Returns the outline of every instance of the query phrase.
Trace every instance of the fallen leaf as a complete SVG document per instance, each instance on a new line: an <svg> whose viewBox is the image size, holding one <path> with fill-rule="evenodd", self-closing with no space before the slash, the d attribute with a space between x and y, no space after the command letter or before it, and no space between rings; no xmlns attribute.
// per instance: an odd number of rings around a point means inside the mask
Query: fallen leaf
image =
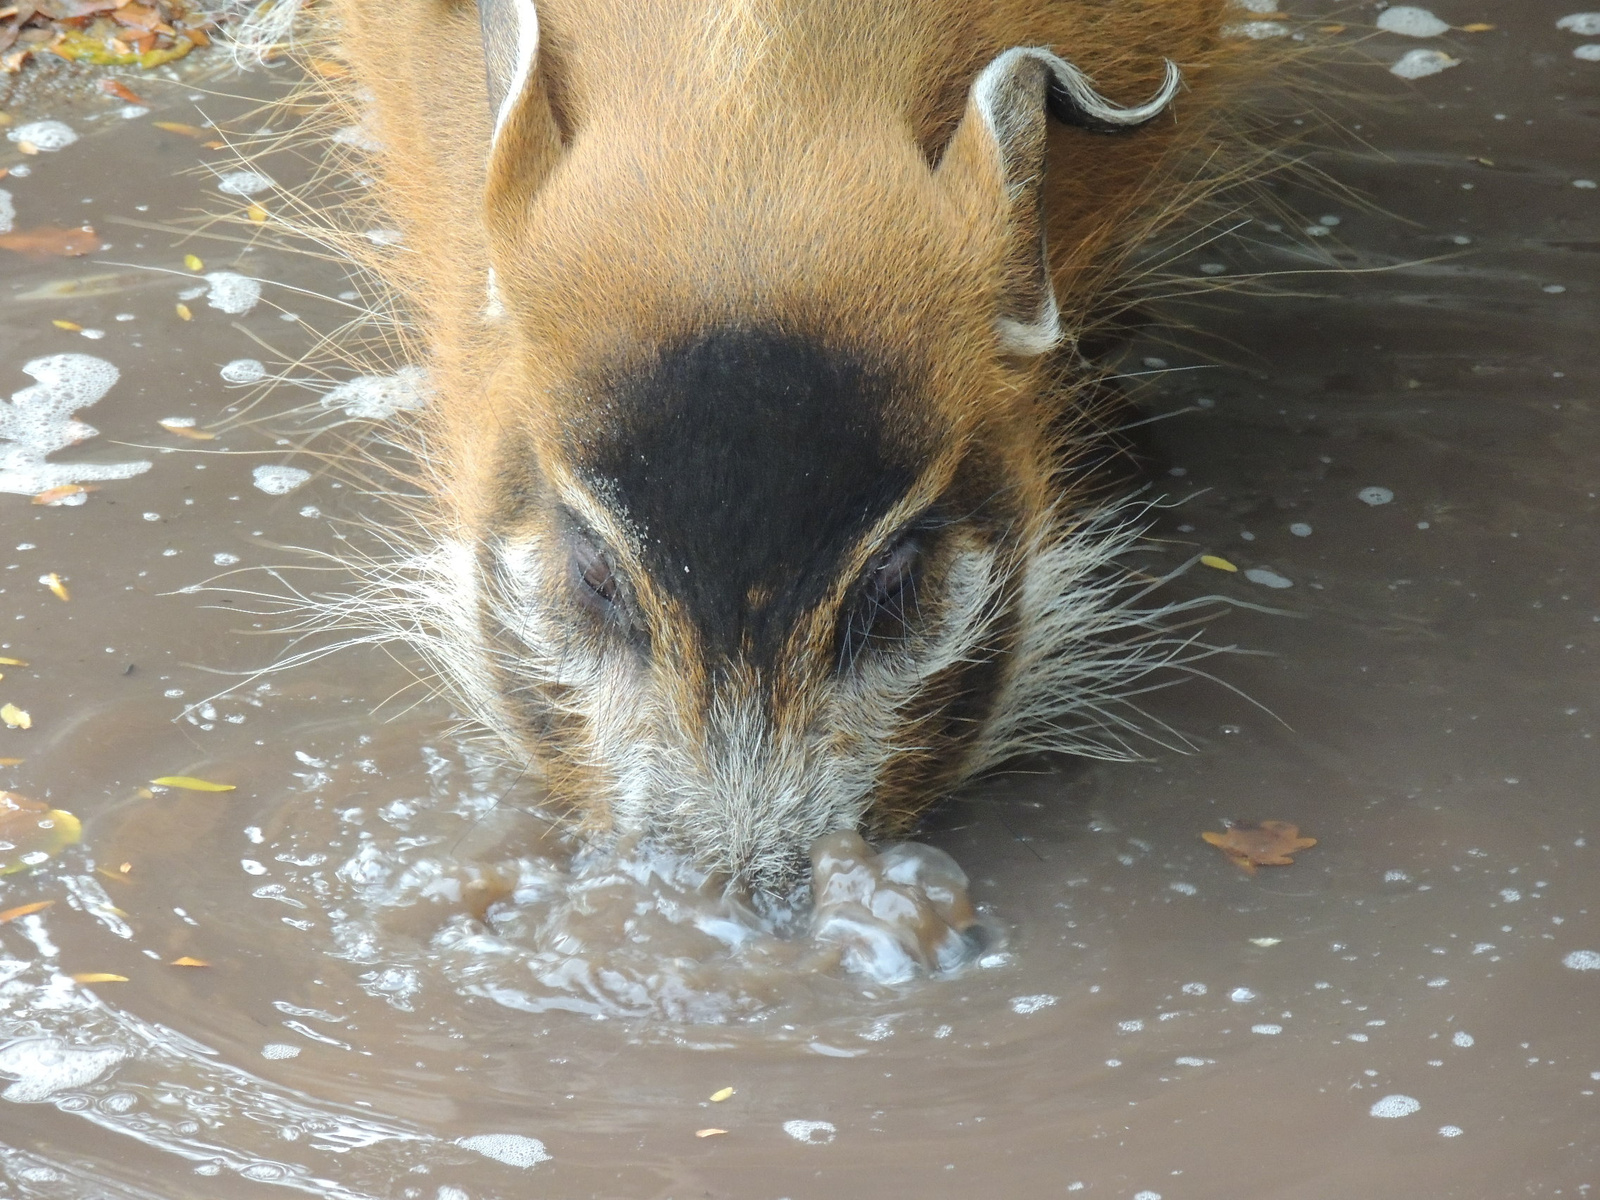
<svg viewBox="0 0 1600 1200"><path fill-rule="evenodd" d="M192 312L186 304L180 302L175 305L175 310L176 314L181 320L188 321L192 320Z"/></svg>
<svg viewBox="0 0 1600 1200"><path fill-rule="evenodd" d="M1215 555L1201 555L1200 563L1205 566L1226 572L1236 573L1239 569L1236 565L1225 559Z"/></svg>
<svg viewBox="0 0 1600 1200"><path fill-rule="evenodd" d="M1474 162L1485 167L1495 167L1494 161L1486 157L1480 156L1469 156L1468 161Z"/></svg>
<svg viewBox="0 0 1600 1200"><path fill-rule="evenodd" d="M26 139L19 139L17 145L20 152L26 155L36 155L40 153L38 147L33 143Z"/></svg>
<svg viewBox="0 0 1600 1200"><path fill-rule="evenodd" d="M190 426L169 424L169 422L157 422L164 430L184 438L203 441L215 439L216 434Z"/></svg>
<svg viewBox="0 0 1600 1200"><path fill-rule="evenodd" d="M700 1129L695 1132L695 1136L702 1139L717 1136L724 1135L728 1133L727 1129L713 1128Z"/></svg>
<svg viewBox="0 0 1600 1200"><path fill-rule="evenodd" d="M81 840L81 823L74 815L14 793L0 791L0 860L0 875L9 874L39 865L66 847Z"/></svg>
<svg viewBox="0 0 1600 1200"><path fill-rule="evenodd" d="M59 319L53 319L51 323L55 327L64 331L77 332L81 332L84 327L80 324L69 320Z"/></svg>
<svg viewBox="0 0 1600 1200"><path fill-rule="evenodd" d="M18 757L0 757L0 767L15 766L23 763L25 759Z"/></svg>
<svg viewBox="0 0 1600 1200"><path fill-rule="evenodd" d="M1475 33L1493 31L1496 27L1493 23L1475 22L1460 27L1462 32Z"/></svg>
<svg viewBox="0 0 1600 1200"><path fill-rule="evenodd" d="M115 79L103 78L99 82L99 87L102 91L115 96L129 103L149 107L149 102Z"/></svg>
<svg viewBox="0 0 1600 1200"><path fill-rule="evenodd" d="M235 790L237 785L217 783L193 777L181 776L163 776L150 781L152 786L157 786L204 792L225 792Z"/></svg>
<svg viewBox="0 0 1600 1200"><path fill-rule="evenodd" d="M105 877L120 882L131 882L130 878L124 871L116 870L104 867L97 867L95 871Z"/></svg>
<svg viewBox="0 0 1600 1200"><path fill-rule="evenodd" d="M204 270L204 262L199 256L192 254L185 255L183 262L186 269L192 272L199 272Z"/></svg>
<svg viewBox="0 0 1600 1200"><path fill-rule="evenodd" d="M0 912L0 926L29 915L42 911L52 906L56 902L52 900L46 900L20 905Z"/></svg>
<svg viewBox="0 0 1600 1200"><path fill-rule="evenodd" d="M267 220L268 216L267 210L259 204L252 203L247 210L247 215L249 220L254 223L263 223Z"/></svg>
<svg viewBox="0 0 1600 1200"><path fill-rule="evenodd" d="M1261 948L1269 948L1281 944L1282 939L1273 937L1254 937L1247 940L1252 944Z"/></svg>
<svg viewBox="0 0 1600 1200"><path fill-rule="evenodd" d="M10 702L0 706L0 718L9 728L31 729L32 721L30 714Z"/></svg>
<svg viewBox="0 0 1600 1200"><path fill-rule="evenodd" d="M131 872L133 868L133 864L130 862L124 862L119 865L118 869L122 874L127 874Z"/></svg>
<svg viewBox="0 0 1600 1200"><path fill-rule="evenodd" d="M102 244L93 228L46 225L29 230L0 234L0 248L24 254L43 256L79 257L101 250Z"/></svg>
<svg viewBox="0 0 1600 1200"><path fill-rule="evenodd" d="M712 1094L709 1098L711 1102L721 1102L726 1100L735 1094L735 1089L731 1087L725 1087Z"/></svg>
<svg viewBox="0 0 1600 1200"><path fill-rule="evenodd" d="M1331 24L1318 27L1318 31L1327 34L1337 34L1345 31L1346 26L1342 24Z"/></svg>
<svg viewBox="0 0 1600 1200"><path fill-rule="evenodd" d="M1234 863L1252 875L1258 866L1293 865L1293 855L1317 844L1317 839L1300 837L1298 826L1289 822L1270 820L1255 825L1247 823L1229 823L1225 833L1204 832L1200 835L1207 843L1217 847Z"/></svg>
<svg viewBox="0 0 1600 1200"><path fill-rule="evenodd" d="M32 497L31 503L35 505L55 505L69 497L97 490L94 485L62 484L45 490Z"/></svg>
<svg viewBox="0 0 1600 1200"><path fill-rule="evenodd" d="M212 964L205 960L188 956L184 956L172 961L169 965L180 967L201 968L208 967Z"/></svg>
<svg viewBox="0 0 1600 1200"><path fill-rule="evenodd" d="M189 124L167 121L156 121L152 123L158 128L166 131L196 138L205 138L209 136L208 130Z"/></svg>
<svg viewBox="0 0 1600 1200"><path fill-rule="evenodd" d="M129 982L128 977L113 973L99 972L74 973L71 977L75 982L85 984L111 982Z"/></svg>
<svg viewBox="0 0 1600 1200"><path fill-rule="evenodd" d="M70 601L70 593L60 575L54 571L40 577L39 582L44 585L59 599L64 602Z"/></svg>
<svg viewBox="0 0 1600 1200"><path fill-rule="evenodd" d="M26 667L30 664L27 661L12 657L6 657L0 656L0 665L20 667Z"/></svg>

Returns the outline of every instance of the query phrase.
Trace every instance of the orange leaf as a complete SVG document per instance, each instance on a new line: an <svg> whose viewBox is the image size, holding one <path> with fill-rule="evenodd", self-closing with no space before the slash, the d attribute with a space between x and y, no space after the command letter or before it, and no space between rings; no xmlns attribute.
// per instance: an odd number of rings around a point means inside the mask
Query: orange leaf
<svg viewBox="0 0 1600 1200"><path fill-rule="evenodd" d="M0 767L4 767L20 765L25 759L18 757L0 757Z"/></svg>
<svg viewBox="0 0 1600 1200"><path fill-rule="evenodd" d="M1217 847L1233 862L1252 875L1258 866L1293 865L1293 855L1317 844L1317 839L1300 837L1298 826L1284 821L1270 820L1255 824L1230 822L1224 833L1204 832L1200 835L1207 843Z"/></svg>
<svg viewBox="0 0 1600 1200"><path fill-rule="evenodd" d="M0 925L6 924L25 916L42 911L52 906L56 902L52 900L46 900L20 905L0 912Z"/></svg>
<svg viewBox="0 0 1600 1200"><path fill-rule="evenodd" d="M212 964L205 960L188 956L183 956L172 961L169 965L178 967L201 968L208 967Z"/></svg>
<svg viewBox="0 0 1600 1200"><path fill-rule="evenodd" d="M88 972L71 975L71 977L76 983L128 982L128 977L113 973L97 972Z"/></svg>
<svg viewBox="0 0 1600 1200"><path fill-rule="evenodd" d="M55 328L71 332L81 332L85 327L73 321L62 319L53 319L51 323Z"/></svg>
<svg viewBox="0 0 1600 1200"><path fill-rule="evenodd" d="M61 226L47 225L29 230L0 234L0 248L31 255L76 257L96 252L103 247L97 234L89 227L70 228Z"/></svg>
<svg viewBox="0 0 1600 1200"><path fill-rule="evenodd" d="M39 582L44 585L59 599L64 602L70 601L70 593L60 575L54 571L40 577Z"/></svg>
<svg viewBox="0 0 1600 1200"><path fill-rule="evenodd" d="M96 485L62 484L48 489L32 497L31 503L35 505L52 505L57 504L68 497L96 490Z"/></svg>
<svg viewBox="0 0 1600 1200"><path fill-rule="evenodd" d="M98 82L100 90L130 103L148 107L150 103L116 79L103 78Z"/></svg>

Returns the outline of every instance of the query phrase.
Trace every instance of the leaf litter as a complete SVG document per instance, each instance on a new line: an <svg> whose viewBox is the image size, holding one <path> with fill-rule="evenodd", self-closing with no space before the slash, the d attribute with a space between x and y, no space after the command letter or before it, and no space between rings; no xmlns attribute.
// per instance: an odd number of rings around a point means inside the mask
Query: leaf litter
<svg viewBox="0 0 1600 1200"><path fill-rule="evenodd" d="M1268 820L1255 824L1244 822L1228 822L1223 833L1207 831L1200 834L1203 840L1219 849L1236 865L1251 875L1261 866L1288 866L1294 863L1293 855L1317 845L1317 839L1300 836L1299 827L1293 823L1277 820Z"/></svg>
<svg viewBox="0 0 1600 1200"><path fill-rule="evenodd" d="M43 803L9 792L0 792L0 875L12 874L39 865L65 848L80 841L82 832L78 818L69 812L53 809Z"/></svg>

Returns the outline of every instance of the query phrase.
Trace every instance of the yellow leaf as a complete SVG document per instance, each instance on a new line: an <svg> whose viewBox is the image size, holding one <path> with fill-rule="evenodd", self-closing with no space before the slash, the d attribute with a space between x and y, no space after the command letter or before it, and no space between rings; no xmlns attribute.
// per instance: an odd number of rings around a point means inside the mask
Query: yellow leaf
<svg viewBox="0 0 1600 1200"><path fill-rule="evenodd" d="M1488 32L1495 29L1495 24L1480 22L1474 22L1461 27L1461 31L1472 33Z"/></svg>
<svg viewBox="0 0 1600 1200"><path fill-rule="evenodd" d="M42 911L52 906L55 902L51 900L46 900L20 905L0 912L0 926L29 915Z"/></svg>
<svg viewBox="0 0 1600 1200"><path fill-rule="evenodd" d="M193 272L201 272L204 268L204 264L202 259L192 253L185 255L183 262L186 269Z"/></svg>
<svg viewBox="0 0 1600 1200"><path fill-rule="evenodd" d="M1238 567L1229 561L1216 555L1202 555L1199 561L1202 565L1219 570L1232 573L1238 571Z"/></svg>
<svg viewBox="0 0 1600 1200"><path fill-rule="evenodd" d="M40 577L39 582L44 585L59 599L64 602L70 601L70 594L59 574L54 571Z"/></svg>
<svg viewBox="0 0 1600 1200"><path fill-rule="evenodd" d="M62 330L72 332L81 332L84 327L79 324L69 320L59 319L53 319L51 323L55 327Z"/></svg>
<svg viewBox="0 0 1600 1200"><path fill-rule="evenodd" d="M119 865L118 871L124 874L127 874L131 872L133 868L133 864L130 862L124 862Z"/></svg>
<svg viewBox="0 0 1600 1200"><path fill-rule="evenodd" d="M721 1102L726 1100L735 1094L735 1089L731 1087L725 1087L712 1094L709 1098L711 1102Z"/></svg>
<svg viewBox="0 0 1600 1200"><path fill-rule="evenodd" d="M21 667L25 667L29 665L27 661L12 657L6 657L0 656L0 665Z"/></svg>
<svg viewBox="0 0 1600 1200"><path fill-rule="evenodd" d="M51 809L46 804L9 792L0 791L0 875L12 874L38 865L64 848L81 840L81 824L71 812Z"/></svg>
<svg viewBox="0 0 1600 1200"><path fill-rule="evenodd" d="M113 973L97 972L87 972L72 975L71 978L76 982L84 984L111 982L129 982L128 977Z"/></svg>
<svg viewBox="0 0 1600 1200"><path fill-rule="evenodd" d="M203 138L207 136L207 131L191 124L167 121L154 121L155 127L171 132L197 138Z"/></svg>
<svg viewBox="0 0 1600 1200"><path fill-rule="evenodd" d="M259 204L252 203L247 210L247 215L249 220L254 223L262 223L266 222L268 215L267 210Z"/></svg>
<svg viewBox="0 0 1600 1200"><path fill-rule="evenodd" d="M180 302L175 305L175 310L177 315L181 320L188 321L192 320L192 312L186 304Z"/></svg>
<svg viewBox="0 0 1600 1200"><path fill-rule="evenodd" d="M35 505L56 505L71 496L82 494L96 489L94 485L62 484L45 490L32 497L31 503Z"/></svg>
<svg viewBox="0 0 1600 1200"><path fill-rule="evenodd" d="M1343 32L1347 27L1342 24L1331 24L1318 27L1319 31L1326 34L1335 34Z"/></svg>
<svg viewBox="0 0 1600 1200"><path fill-rule="evenodd" d="M32 721L30 714L10 702L0 706L0 718L9 728L31 729Z"/></svg>
<svg viewBox="0 0 1600 1200"><path fill-rule="evenodd" d="M120 882L131 882L126 872L103 867L96 867L97 872L107 878Z"/></svg>
<svg viewBox="0 0 1600 1200"><path fill-rule="evenodd" d="M39 151L38 147L33 143L25 139L21 139L16 143L20 152L26 155L37 155Z"/></svg>
<svg viewBox="0 0 1600 1200"><path fill-rule="evenodd" d="M208 967L211 965L208 961L188 956L184 956L172 961L169 965L180 967L201 968Z"/></svg>
<svg viewBox="0 0 1600 1200"><path fill-rule="evenodd" d="M25 761L22 757L0 757L0 766L14 766L19 765Z"/></svg>
<svg viewBox="0 0 1600 1200"><path fill-rule="evenodd" d="M176 425L163 421L158 423L165 430L173 434L192 440L215 440L216 434L190 426Z"/></svg>
<svg viewBox="0 0 1600 1200"><path fill-rule="evenodd" d="M235 790L237 785L217 783L193 777L181 776L163 776L150 781L152 786L157 786L204 792L225 792Z"/></svg>
<svg viewBox="0 0 1600 1200"><path fill-rule="evenodd" d="M715 1127L702 1129L695 1131L695 1136L701 1139L728 1134L727 1130Z"/></svg>

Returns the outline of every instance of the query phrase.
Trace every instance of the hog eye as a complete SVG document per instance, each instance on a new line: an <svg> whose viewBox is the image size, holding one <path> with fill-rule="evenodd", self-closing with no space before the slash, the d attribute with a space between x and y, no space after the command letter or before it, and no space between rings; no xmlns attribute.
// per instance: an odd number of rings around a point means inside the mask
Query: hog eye
<svg viewBox="0 0 1600 1200"><path fill-rule="evenodd" d="M910 579L920 554L920 545L915 537L909 534L902 537L875 557L869 565L863 584L863 597L871 605L877 607L900 606L900 599Z"/></svg>
<svg viewBox="0 0 1600 1200"><path fill-rule="evenodd" d="M916 534L906 533L880 552L868 563L854 603L848 607L842 624L839 659L841 668L849 668L869 646L905 636L917 609L916 578L923 547Z"/></svg>
<svg viewBox="0 0 1600 1200"><path fill-rule="evenodd" d="M570 567L579 601L603 615L608 615L615 610L619 594L619 581L611 566L602 553L585 540L573 539L570 552Z"/></svg>

